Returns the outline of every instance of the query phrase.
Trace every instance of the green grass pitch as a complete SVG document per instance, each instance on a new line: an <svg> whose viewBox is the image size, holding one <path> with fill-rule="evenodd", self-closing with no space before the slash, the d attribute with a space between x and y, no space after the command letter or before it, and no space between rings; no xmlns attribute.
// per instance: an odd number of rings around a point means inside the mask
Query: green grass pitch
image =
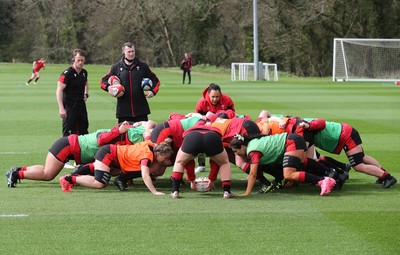
<svg viewBox="0 0 400 255"><path fill-rule="evenodd" d="M71 193L62 193L57 178L49 182L23 180L15 189L7 188L5 172L12 166L43 164L48 150L55 140L61 136L61 126L55 94L57 80L60 74L68 65L47 65L37 85L24 86L31 73L31 64L0 63L0 167L3 180L0 184L0 254L228 254L400 254L400 200L399 183L386 191L374 183L375 178L351 170L349 179L341 191L334 191L327 196L319 197L319 188L306 185L262 195L223 200L219 181L215 190L208 193L197 193L184 186L181 191L182 199L174 200L166 196L154 196L147 189L141 180L136 180L135 185L126 192L121 192L112 184L101 191L77 186ZM152 112L150 118L158 122L164 121L171 112L185 113L193 111L202 91L210 82L222 85L222 90L234 99L237 113L250 115L255 119L263 108L275 113L322 118L326 120L349 123L360 132L366 153L376 158L383 166L400 180L400 87L387 83L334 83L328 78L297 78L282 74L278 82L257 81L251 82L230 81L230 74L207 68L201 69L194 67L192 77L192 85L182 85L182 73L177 69L153 69L162 82L159 94L150 100ZM101 128L111 128L116 124L115 111L115 100L99 88L99 80L108 70L109 66L86 65L89 74L90 98L87 102L91 132ZM246 175L233 166L233 193L243 193L246 186ZM168 180L171 169L154 184L158 189L168 194L172 188ZM343 161L347 159L342 155L334 157ZM68 174L70 170L66 169L59 174Z"/></svg>

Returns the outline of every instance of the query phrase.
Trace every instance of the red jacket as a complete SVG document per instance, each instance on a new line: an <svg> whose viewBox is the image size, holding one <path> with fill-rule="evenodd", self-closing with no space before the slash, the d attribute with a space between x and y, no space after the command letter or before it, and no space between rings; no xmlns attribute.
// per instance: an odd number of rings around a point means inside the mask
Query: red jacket
<svg viewBox="0 0 400 255"><path fill-rule="evenodd" d="M228 95L221 93L221 96L217 105L213 105L211 102L210 97L208 91L208 87L202 92L202 97L198 102L196 106L196 112L201 114L204 115L208 112L210 111L211 112L216 113L221 110L226 110L230 109L235 112L233 100Z"/></svg>
<svg viewBox="0 0 400 255"><path fill-rule="evenodd" d="M192 67L192 57L190 56L187 58L182 59L181 63L181 67L182 71L184 69L189 69L189 71Z"/></svg>

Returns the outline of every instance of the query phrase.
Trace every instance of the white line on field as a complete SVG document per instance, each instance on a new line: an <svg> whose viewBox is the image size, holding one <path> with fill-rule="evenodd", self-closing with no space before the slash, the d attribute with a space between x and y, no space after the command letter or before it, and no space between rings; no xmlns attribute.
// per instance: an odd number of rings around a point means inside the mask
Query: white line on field
<svg viewBox="0 0 400 255"><path fill-rule="evenodd" d="M30 215L26 214L13 214L5 215L7 214L2 214L1 216L0 214L0 218L15 217L27 217Z"/></svg>
<svg viewBox="0 0 400 255"><path fill-rule="evenodd" d="M29 154L26 152L0 152L0 155L10 155L25 154Z"/></svg>

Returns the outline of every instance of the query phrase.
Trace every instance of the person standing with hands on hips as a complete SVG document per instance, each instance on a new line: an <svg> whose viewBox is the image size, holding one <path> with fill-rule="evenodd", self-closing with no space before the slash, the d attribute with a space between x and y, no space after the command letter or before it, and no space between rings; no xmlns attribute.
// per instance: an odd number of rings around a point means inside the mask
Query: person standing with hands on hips
<svg viewBox="0 0 400 255"><path fill-rule="evenodd" d="M186 73L187 73L189 81L188 84L191 84L191 77L192 61L192 57L188 54L190 53L185 53L184 56L183 60L181 62L181 68L183 71L183 83L181 84L185 84L185 79Z"/></svg>
<svg viewBox="0 0 400 255"><path fill-rule="evenodd" d="M59 115L62 119L62 130L63 136L67 136L73 134L81 135L88 134L88 128L89 126L86 102L89 96L88 76L88 72L83 68L86 56L83 50L79 49L74 49L72 58L73 64L60 75L57 86L56 95L59 108Z"/></svg>
<svg viewBox="0 0 400 255"><path fill-rule="evenodd" d="M107 74L100 81L101 88L112 95L112 92L109 88L113 79L117 78L125 90L124 94L120 97L117 98L117 104L116 115L119 124L125 121L135 122L148 120L148 116L151 112L147 99L156 95L159 90L160 82L158 78L150 69L148 65L137 58L134 45L130 42L127 42L122 45L122 58L117 63L113 64ZM141 86L143 78L148 78L152 81L153 87L145 94Z"/></svg>

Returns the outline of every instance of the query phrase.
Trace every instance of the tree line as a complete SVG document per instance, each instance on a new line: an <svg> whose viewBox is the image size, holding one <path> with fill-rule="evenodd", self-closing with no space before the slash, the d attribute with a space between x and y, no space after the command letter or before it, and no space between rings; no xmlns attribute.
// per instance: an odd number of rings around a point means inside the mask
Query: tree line
<svg viewBox="0 0 400 255"><path fill-rule="evenodd" d="M121 45L128 40L134 43L137 51L137 56L152 67L167 67L178 66L186 51L193 56L194 64L206 64L224 67L229 67L231 62L253 62L253 1L249 0L97 0L0 0L0 62L32 62L35 58L45 57L49 63L65 63L70 61L72 48L81 48L87 52L87 63L96 64L111 64L121 57ZM302 76L330 76L332 71L333 38L400 38L400 2L396 0L258 0L259 56L259 61L278 64L279 70Z"/></svg>

